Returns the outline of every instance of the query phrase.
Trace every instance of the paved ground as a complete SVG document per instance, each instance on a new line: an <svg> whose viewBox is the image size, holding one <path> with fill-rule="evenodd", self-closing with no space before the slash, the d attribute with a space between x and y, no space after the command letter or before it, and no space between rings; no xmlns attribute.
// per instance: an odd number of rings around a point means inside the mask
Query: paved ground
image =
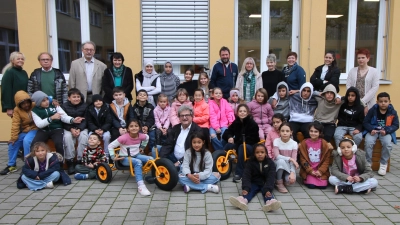
<svg viewBox="0 0 400 225"><path fill-rule="evenodd" d="M133 179L128 173L114 172L114 178L110 184L104 184L93 180L79 181L73 180L73 184L66 186L59 185L54 189L46 189L35 192L26 189L18 190L15 182L19 176L19 172L5 176L0 176L0 223L5 224L104 224L108 225L121 224L216 224L220 225L227 224L304 224L400 224L400 212L393 207L400 204L400 147L395 146L392 153L391 170L385 177L375 176L380 182L377 191L368 195L335 195L331 186L325 191L307 189L299 184L289 188L290 193L286 194L275 193L278 200L282 201L282 209L268 213L261 212L262 198L260 193L249 205L249 211L242 211L232 207L228 200L229 196L237 196L241 185L233 183L229 179L220 183L221 194L192 192L185 194L178 185L172 192L166 192L159 189L154 185L148 185L149 190L154 194L150 197L143 197L137 194L137 186ZM0 144L0 164L2 170L7 160L7 149L5 144ZM18 167L22 166L22 161L18 159Z"/></svg>

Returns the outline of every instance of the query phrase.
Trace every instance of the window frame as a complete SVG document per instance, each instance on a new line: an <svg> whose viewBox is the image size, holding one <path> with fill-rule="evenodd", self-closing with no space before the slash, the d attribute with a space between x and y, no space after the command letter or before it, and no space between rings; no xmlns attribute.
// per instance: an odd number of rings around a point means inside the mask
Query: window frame
<svg viewBox="0 0 400 225"><path fill-rule="evenodd" d="M69 15L68 11L69 7L69 0L56 0L55 3L56 8L56 12L63 13L61 14ZM65 10L67 11L63 11L63 9L61 9L61 6L65 6Z"/></svg>

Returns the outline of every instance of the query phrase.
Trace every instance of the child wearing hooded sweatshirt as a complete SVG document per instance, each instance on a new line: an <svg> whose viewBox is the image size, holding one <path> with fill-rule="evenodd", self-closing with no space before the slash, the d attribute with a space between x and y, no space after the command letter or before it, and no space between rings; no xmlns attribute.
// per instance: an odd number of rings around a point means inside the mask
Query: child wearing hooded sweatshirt
<svg viewBox="0 0 400 225"><path fill-rule="evenodd" d="M135 118L133 111L133 109L129 101L125 96L124 89L121 87L115 87L113 90L113 97L114 99L110 105L110 109L113 116L113 123L111 131L111 141L113 141L118 138L118 137L127 133L127 124L131 119Z"/></svg>
<svg viewBox="0 0 400 225"><path fill-rule="evenodd" d="M363 122L365 117L363 104L361 104L360 95L358 89L354 87L350 87L346 92L346 94L342 104L339 110L337 126L334 135L336 146L339 146L340 141L343 139L344 135L348 134L352 136L353 140L358 147L362 140Z"/></svg>
<svg viewBox="0 0 400 225"><path fill-rule="evenodd" d="M272 128L271 126L272 122L272 117L274 113L271 106L267 101L268 101L268 96L267 92L264 88L260 88L255 92L254 99L250 102L248 104L251 113L255 122L258 124L259 128L259 136L260 140L266 140L267 135Z"/></svg>
<svg viewBox="0 0 400 225"><path fill-rule="evenodd" d="M173 71L173 66L171 61L166 61L164 64L164 71L161 75L160 77L161 89L161 93L163 93L168 96L169 102L171 104L176 96L178 87L180 85L180 81L179 77L174 74Z"/></svg>
<svg viewBox="0 0 400 225"><path fill-rule="evenodd" d="M32 119L32 110L34 106L31 99L28 94L24 91L18 91L14 97L16 107L14 109L12 120L11 137L8 143L8 162L6 168L0 172L0 175L6 175L11 172L15 172L18 170L16 166L16 161L19 148L23 147L25 157L30 151L30 147L31 143L35 136L37 131L37 127Z"/></svg>
<svg viewBox="0 0 400 225"><path fill-rule="evenodd" d="M269 103L272 107L275 114L279 113L283 115L286 121L290 120L289 119L290 110L289 105L289 91L287 83L283 81L278 83L276 89L276 93L269 99ZM275 99L275 104L274 102Z"/></svg>
<svg viewBox="0 0 400 225"><path fill-rule="evenodd" d="M191 103L189 100L189 95L185 88L181 88L177 90L176 94L176 98L174 102L172 103L169 115L169 119L172 126L174 126L180 123L180 121L178 115L178 111L179 107L183 105L187 105L191 107L193 107L192 101Z"/></svg>

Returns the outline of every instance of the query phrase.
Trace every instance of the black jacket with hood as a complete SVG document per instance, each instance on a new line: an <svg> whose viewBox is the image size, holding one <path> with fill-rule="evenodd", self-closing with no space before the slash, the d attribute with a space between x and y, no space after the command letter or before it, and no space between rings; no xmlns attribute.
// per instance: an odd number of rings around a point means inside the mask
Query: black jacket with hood
<svg viewBox="0 0 400 225"><path fill-rule="evenodd" d="M223 134L222 137L226 142L230 137L234 138L234 143L238 146L239 146L244 143L243 142L243 134L245 134L245 138L246 144L252 145L256 144L260 141L259 136L259 132L258 134L259 129L258 125L253 119L249 114L248 116L241 121L237 115L236 118L233 122Z"/></svg>
<svg viewBox="0 0 400 225"><path fill-rule="evenodd" d="M97 113L95 109L94 103L91 103L88 107L86 111L85 119L87 123L88 130L92 132L93 132L98 129L105 131L103 132L110 131L113 121L113 117L109 107L108 104L104 103L103 104L98 114Z"/></svg>
<svg viewBox="0 0 400 225"><path fill-rule="evenodd" d="M358 89L354 87L350 87L347 91L340 109L338 115L338 121L337 126L353 127L361 132L362 132L364 118L365 118L363 105L361 104L360 95ZM348 103L348 97L350 92L352 92L356 94L356 98L353 105L350 106Z"/></svg>

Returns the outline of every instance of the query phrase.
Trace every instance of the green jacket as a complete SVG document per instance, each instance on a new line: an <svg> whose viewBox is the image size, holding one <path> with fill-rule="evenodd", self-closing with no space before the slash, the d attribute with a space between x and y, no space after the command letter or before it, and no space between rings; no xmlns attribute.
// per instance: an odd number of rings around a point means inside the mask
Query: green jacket
<svg viewBox="0 0 400 225"><path fill-rule="evenodd" d="M32 113L33 119L37 127L41 129L46 131L50 131L56 129L62 129L63 127L63 122L66 123L70 124L72 123L74 118L71 117L67 115L61 107L56 108L52 105L51 104L48 108L44 108L36 106L32 109ZM61 120L53 120L49 118L55 114L56 113L62 114L61 115Z"/></svg>
<svg viewBox="0 0 400 225"><path fill-rule="evenodd" d="M362 150L358 149L355 154L356 156L356 164L360 179L361 178L365 181L368 179L373 177L372 170L370 165L366 160L365 152ZM342 156L339 155L336 150L332 152L333 160L333 162L331 170L331 175L335 176L339 179L343 181L347 180L348 175L343 172L343 163Z"/></svg>
<svg viewBox="0 0 400 225"><path fill-rule="evenodd" d="M25 70L21 68L11 67L4 74L1 83L1 100L2 112L6 112L8 108L9 109L14 109L15 107L14 97L17 91L24 90L22 91L27 91L28 79L28 75Z"/></svg>

